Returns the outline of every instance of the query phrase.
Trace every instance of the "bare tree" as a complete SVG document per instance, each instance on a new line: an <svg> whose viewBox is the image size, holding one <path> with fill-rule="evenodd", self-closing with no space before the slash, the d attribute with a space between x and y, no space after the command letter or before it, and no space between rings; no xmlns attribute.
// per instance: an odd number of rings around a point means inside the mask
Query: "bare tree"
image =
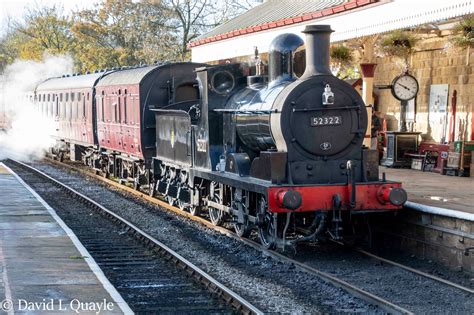
<svg viewBox="0 0 474 315"><path fill-rule="evenodd" d="M182 60L189 59L189 54L188 43L205 33L256 5L262 2L259 0L245 0L241 1L231 0L168 0L163 3L172 10L175 18L170 20L169 27L175 31L180 40L178 54Z"/></svg>

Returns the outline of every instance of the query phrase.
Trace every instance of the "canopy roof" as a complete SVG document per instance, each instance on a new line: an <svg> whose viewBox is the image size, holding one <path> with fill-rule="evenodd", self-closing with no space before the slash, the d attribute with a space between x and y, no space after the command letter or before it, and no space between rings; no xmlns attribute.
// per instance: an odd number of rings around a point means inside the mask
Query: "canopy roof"
<svg viewBox="0 0 474 315"><path fill-rule="evenodd" d="M203 44L237 36L266 30L312 20L357 8L378 1L376 0L280 0L268 0L262 4L253 8L239 16L201 36L196 40L190 43L191 47L198 46Z"/></svg>

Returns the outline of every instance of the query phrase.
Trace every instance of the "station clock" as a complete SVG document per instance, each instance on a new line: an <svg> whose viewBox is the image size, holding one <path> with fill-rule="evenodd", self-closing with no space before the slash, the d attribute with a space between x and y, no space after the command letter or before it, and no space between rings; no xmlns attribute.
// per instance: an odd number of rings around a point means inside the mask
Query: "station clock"
<svg viewBox="0 0 474 315"><path fill-rule="evenodd" d="M407 101L415 98L419 90L419 85L417 79L413 76L407 73L405 73L398 76L392 81L391 88L392 93L394 97L401 101Z"/></svg>

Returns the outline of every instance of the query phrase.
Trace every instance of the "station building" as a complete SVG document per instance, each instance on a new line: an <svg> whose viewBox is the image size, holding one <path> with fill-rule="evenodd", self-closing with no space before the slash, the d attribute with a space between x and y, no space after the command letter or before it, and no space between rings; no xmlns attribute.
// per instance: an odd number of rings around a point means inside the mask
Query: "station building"
<svg viewBox="0 0 474 315"><path fill-rule="evenodd" d="M355 74L359 73L362 80L360 90L366 104L375 104L383 119L385 131L397 131L400 127L401 104L392 94L390 87L393 80L407 70L418 80L419 90L417 96L406 104L406 131L418 132L421 144L428 143L437 151L446 150L449 142L474 140L474 74L471 67L474 62L474 48L473 30L468 28L467 44L462 47L455 46L453 39L457 36L456 27L460 22L474 24L474 0L427 1L391 0L332 0L328 1L306 0L268 0L191 42L192 60L196 62L218 63L235 62L253 62L256 47L264 63L268 61L268 48L273 38L284 33L294 33L304 38L302 32L306 25L317 24L329 24L334 31L331 37L332 44L348 46L353 52ZM418 40L404 64L399 56L379 53L380 40L397 30L402 30L411 34ZM356 76L350 83L361 83ZM440 150L436 149L437 144L442 145ZM442 158L448 159L445 153Z"/></svg>

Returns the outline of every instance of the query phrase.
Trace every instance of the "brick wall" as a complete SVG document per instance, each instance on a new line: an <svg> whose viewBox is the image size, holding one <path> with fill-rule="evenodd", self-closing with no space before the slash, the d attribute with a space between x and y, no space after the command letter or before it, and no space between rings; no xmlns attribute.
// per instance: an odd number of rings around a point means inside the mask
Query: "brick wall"
<svg viewBox="0 0 474 315"><path fill-rule="evenodd" d="M424 139L431 139L440 142L443 132L443 123L429 123L428 110L431 84L449 84L448 107L448 113L451 109L451 98L455 89L457 93L456 140L459 135L459 119L465 121L467 125L467 137L470 138L471 128L471 120L474 103L474 74L472 68L474 61L474 50L469 51L465 50L444 49L448 42L447 35L441 36L431 35L420 41L417 45L417 50L410 58L410 71L419 81L420 89L417 99L417 114L414 129L421 132ZM375 74L375 85L383 85L390 84L393 79L402 72L403 67L398 58L390 57L377 58L377 66ZM400 106L398 101L394 98L388 89L379 90L379 110L388 115L388 126L390 130L396 130L399 117ZM444 128L448 129L449 119ZM449 129L446 133L447 138L449 134Z"/></svg>

